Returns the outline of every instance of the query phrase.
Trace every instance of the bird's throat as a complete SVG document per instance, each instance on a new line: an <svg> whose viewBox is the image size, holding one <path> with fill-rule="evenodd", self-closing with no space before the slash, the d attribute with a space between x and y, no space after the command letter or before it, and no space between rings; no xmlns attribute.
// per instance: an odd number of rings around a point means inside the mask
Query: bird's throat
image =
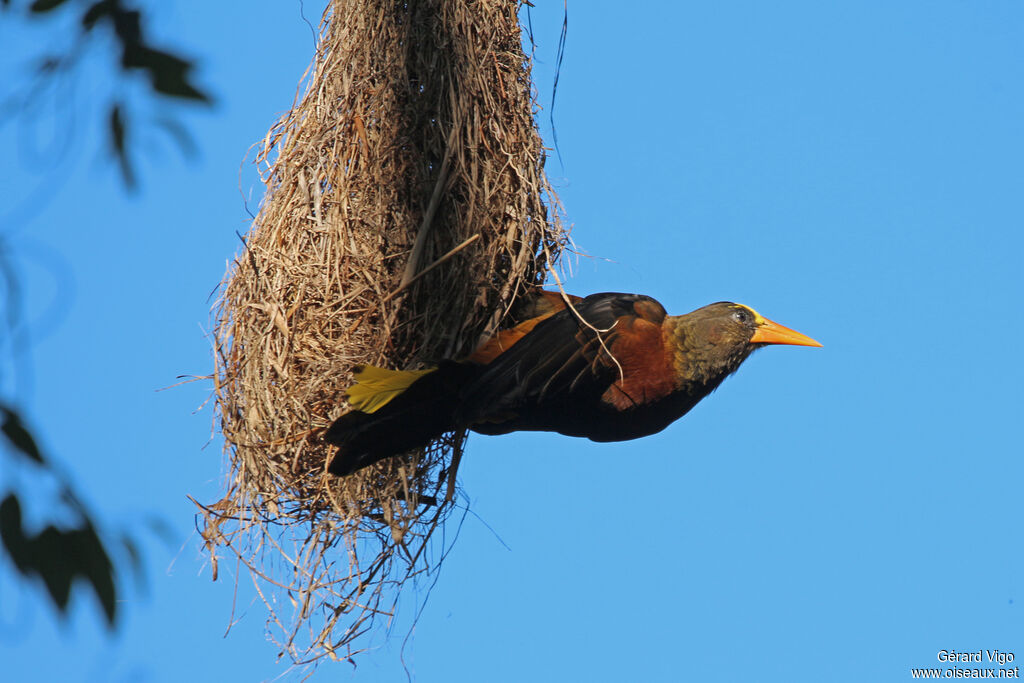
<svg viewBox="0 0 1024 683"><path fill-rule="evenodd" d="M666 336L664 348L672 350L672 365L680 388L688 387L692 390L698 389L702 386L707 387L707 391L711 391L726 377L736 371L755 347L745 343L711 339L697 330L693 322L685 315L668 317L663 329Z"/></svg>

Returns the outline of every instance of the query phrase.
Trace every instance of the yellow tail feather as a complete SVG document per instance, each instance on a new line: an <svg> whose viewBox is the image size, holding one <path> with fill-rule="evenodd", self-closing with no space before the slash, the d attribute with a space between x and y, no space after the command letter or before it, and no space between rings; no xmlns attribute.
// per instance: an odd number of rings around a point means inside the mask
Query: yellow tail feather
<svg viewBox="0 0 1024 683"><path fill-rule="evenodd" d="M347 399L353 409L366 413L374 413L404 391L417 380L427 374L434 372L436 368L412 371L391 370L368 365L357 367L354 372L356 383L347 390Z"/></svg>

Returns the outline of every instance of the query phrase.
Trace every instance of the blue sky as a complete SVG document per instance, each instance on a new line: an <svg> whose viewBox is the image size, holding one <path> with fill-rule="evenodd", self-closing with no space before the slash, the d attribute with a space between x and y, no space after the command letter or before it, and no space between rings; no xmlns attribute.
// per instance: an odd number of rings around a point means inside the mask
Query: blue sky
<svg viewBox="0 0 1024 683"><path fill-rule="evenodd" d="M405 626L377 636L358 666L325 664L311 680L402 680L402 656L416 680L909 681L911 667L940 666L938 651L996 649L1024 658L1021 409L1022 190L1024 186L1024 5L1017 2L900 2L570 3L568 38L554 111L560 154L548 163L581 250L568 290L650 293L675 314L728 298L824 342L824 349L766 348L677 425L644 440L604 445L552 435L473 436L459 474L472 511L404 650ZM68 623L58 623L36 594L16 594L4 567L0 612L0 658L11 681L252 681L296 678L263 635L264 611L242 582L232 628L232 566L213 584L195 536L189 494L209 502L219 497L224 465L202 384L158 392L182 375L210 372L209 298L249 223L242 194L256 207L261 190L242 158L292 100L314 40L296 2L257 2L238 8L178 1L153 7L153 38L200 58L199 80L217 96L216 108L182 113L201 151L189 162L158 134L146 139L138 194L125 198L86 111L64 157L46 152L53 117L28 115L0 129L6 156L0 167L0 229L20 253L32 322L31 373L15 387L48 451L72 474L100 518L146 539L146 588L125 590L121 629L108 636L86 594ZM545 137L562 5L541 2L532 12ZM8 82L39 34L7 20L0 24L0 82ZM409 614L428 592L423 586L402 601ZM82 97L116 86L85 80ZM169 528L166 540L148 530L154 517ZM320 8L307 2L304 14L316 25Z"/></svg>

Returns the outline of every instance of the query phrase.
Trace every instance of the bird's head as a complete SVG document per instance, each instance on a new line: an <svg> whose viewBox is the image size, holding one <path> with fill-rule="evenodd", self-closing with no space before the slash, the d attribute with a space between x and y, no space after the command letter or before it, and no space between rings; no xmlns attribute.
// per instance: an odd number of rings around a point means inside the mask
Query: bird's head
<svg viewBox="0 0 1024 683"><path fill-rule="evenodd" d="M749 307L731 302L719 302L704 307L678 318L678 328L683 338L681 346L691 366L695 364L703 366L701 375L712 377L724 372L734 372L752 351L766 345L777 344L811 346L821 347L820 343L800 333L765 318Z"/></svg>
<svg viewBox="0 0 1024 683"><path fill-rule="evenodd" d="M731 302L719 302L704 307L687 315L695 324L695 329L709 342L716 345L751 345L755 347L772 344L795 345L822 347L820 343L800 333L765 318L750 307Z"/></svg>

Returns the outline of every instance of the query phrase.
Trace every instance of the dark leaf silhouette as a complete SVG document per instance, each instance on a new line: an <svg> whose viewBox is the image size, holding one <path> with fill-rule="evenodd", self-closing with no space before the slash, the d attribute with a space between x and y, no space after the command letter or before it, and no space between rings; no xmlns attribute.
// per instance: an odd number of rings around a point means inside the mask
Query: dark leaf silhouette
<svg viewBox="0 0 1024 683"><path fill-rule="evenodd" d="M171 53L155 48L146 41L142 27L141 15L139 11L126 8L120 0L101 0L88 7L82 17L81 23L85 31L90 31L101 22L109 22L121 47L121 65L123 70L139 69L147 72L154 92L174 97L209 103L210 97L196 86L190 79L190 73L194 68L193 62Z"/></svg>
<svg viewBox="0 0 1024 683"><path fill-rule="evenodd" d="M3 422L0 429L16 452L40 464L44 464L44 459L33 437L25 427L19 415L11 409L5 406L0 406L0 412L3 416Z"/></svg>
<svg viewBox="0 0 1024 683"><path fill-rule="evenodd" d="M89 7L83 15L82 20L82 26L87 31L92 29L96 22L110 14L113 4L110 0L101 0Z"/></svg>
<svg viewBox="0 0 1024 683"><path fill-rule="evenodd" d="M53 602L62 613L67 610L72 586L76 578L82 578L92 587L99 600L109 626L114 624L116 615L116 592L113 566L100 539L89 521L84 519L78 528L62 529L49 525L36 535L27 534L22 526L21 504L15 493L9 493L0 504L0 539L17 569L25 576L37 575L42 579Z"/></svg>
<svg viewBox="0 0 1024 683"><path fill-rule="evenodd" d="M193 68L193 64L174 55L142 45L125 45L122 61L124 68L140 68L148 71L154 91L171 96L205 102L209 102L209 97L189 82L189 73Z"/></svg>
<svg viewBox="0 0 1024 683"><path fill-rule="evenodd" d="M48 12L57 8L66 2L66 0L35 0L30 6L30 11L34 13L43 13Z"/></svg>
<svg viewBox="0 0 1024 683"><path fill-rule="evenodd" d="M122 107L119 103L114 103L111 108L109 118L109 129L111 150L119 164L125 184L130 188L135 187L135 179L134 170L130 160L126 143L127 133L127 126Z"/></svg>

